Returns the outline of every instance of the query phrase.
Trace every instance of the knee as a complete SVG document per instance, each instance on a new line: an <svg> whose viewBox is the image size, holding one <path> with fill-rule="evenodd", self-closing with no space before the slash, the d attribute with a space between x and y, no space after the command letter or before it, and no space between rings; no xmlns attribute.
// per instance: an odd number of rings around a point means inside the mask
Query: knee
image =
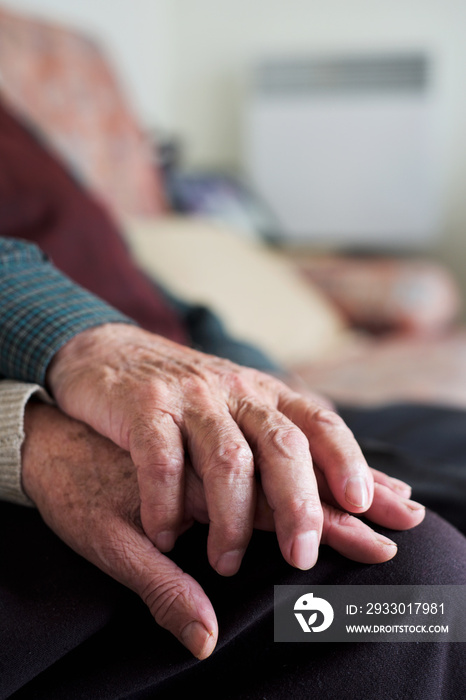
<svg viewBox="0 0 466 700"><path fill-rule="evenodd" d="M461 585L466 584L466 537L443 519L431 511L427 511L425 519L421 524L414 529L400 532L387 532L391 539L397 543L398 549L397 555L390 561L377 567L371 567L371 574L379 577L381 581L371 581L371 583L402 585L441 585L452 584Z"/></svg>

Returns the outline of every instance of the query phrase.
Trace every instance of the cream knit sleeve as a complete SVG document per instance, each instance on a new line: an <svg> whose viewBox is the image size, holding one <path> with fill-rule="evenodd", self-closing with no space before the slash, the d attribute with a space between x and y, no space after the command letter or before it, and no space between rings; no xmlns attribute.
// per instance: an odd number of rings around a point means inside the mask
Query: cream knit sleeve
<svg viewBox="0 0 466 700"><path fill-rule="evenodd" d="M24 437L24 413L27 402L34 395L49 403L53 403L46 391L36 384L19 382L10 380L0 380L0 499L24 505L33 506L33 504L23 491L21 483L21 448Z"/></svg>

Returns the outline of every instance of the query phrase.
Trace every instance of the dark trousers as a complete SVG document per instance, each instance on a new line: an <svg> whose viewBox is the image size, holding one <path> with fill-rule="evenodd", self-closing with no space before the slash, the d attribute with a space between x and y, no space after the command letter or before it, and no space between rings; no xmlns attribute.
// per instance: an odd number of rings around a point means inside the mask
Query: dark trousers
<svg viewBox="0 0 466 700"><path fill-rule="evenodd" d="M375 410L341 409L344 417L360 441L370 465L413 483L415 497L443 516L429 512L423 524L408 532L386 532L400 546L396 558L382 565L366 565L350 562L325 546L313 571L299 572L282 561L273 533L255 533L240 572L229 580L218 576L208 565L205 554L206 528L197 526L180 538L172 557L201 583L214 604L219 620L220 634L218 648L208 660L198 663L165 631L157 627L141 600L69 550L42 522L37 512L4 503L0 509L0 697L22 699L168 698L191 697L230 699L320 698L386 700L459 700L466 697L466 644L429 643L281 644L273 642L273 584L461 584L466 586L466 537L466 490L466 412L414 406L396 406Z"/></svg>

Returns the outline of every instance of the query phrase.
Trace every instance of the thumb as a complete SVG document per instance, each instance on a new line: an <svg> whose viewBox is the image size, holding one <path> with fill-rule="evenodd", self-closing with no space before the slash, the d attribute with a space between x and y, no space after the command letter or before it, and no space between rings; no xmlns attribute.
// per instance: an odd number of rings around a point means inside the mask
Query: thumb
<svg viewBox="0 0 466 700"><path fill-rule="evenodd" d="M208 657L214 649L218 638L218 627L215 613L210 601L200 585L190 576L181 570L174 562L158 551L146 536L124 521L118 521L115 541L117 545L109 548L96 564L116 579L138 594L144 600L158 624L172 633L193 655L202 660Z"/></svg>

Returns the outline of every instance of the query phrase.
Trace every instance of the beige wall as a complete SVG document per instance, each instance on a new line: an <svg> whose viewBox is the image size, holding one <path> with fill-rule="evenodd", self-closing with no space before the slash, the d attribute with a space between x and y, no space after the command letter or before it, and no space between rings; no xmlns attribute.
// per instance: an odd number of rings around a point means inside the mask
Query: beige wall
<svg viewBox="0 0 466 700"><path fill-rule="evenodd" d="M247 85L249 66L258 58L265 55L315 51L417 47L429 50L437 61L435 77L440 104L439 140L442 150L442 171L444 198L441 237L436 254L454 270L466 294L466 44L464 32L466 25L466 0L325 0L182 0L173 0L176 11L176 56L173 97L176 130L183 135L189 147L189 162L196 165L224 163L239 165L241 161L241 105Z"/></svg>
<svg viewBox="0 0 466 700"><path fill-rule="evenodd" d="M102 36L112 53L142 120L149 126L159 125L178 134L186 144L189 165L219 165L237 167L241 165L241 114L250 65L261 56L313 51L404 47L428 48L437 59L436 79L441 106L440 141L443 151L444 211L439 255L465 278L466 240L466 88L465 83L466 61L466 0L269 0L65 0L10 0L11 5L74 22Z"/></svg>
<svg viewBox="0 0 466 700"><path fill-rule="evenodd" d="M403 47L429 48L438 58L440 73L438 77L451 124L445 123L445 129L456 127L454 116L458 107L466 112L466 92L463 88L463 67L466 62L466 43L463 36L466 23L466 2L456 0L336 0L174 0L176 60L174 67L174 111L178 130L187 136L190 146L190 160L195 163L238 162L239 141L238 116L240 101L247 84L249 66L260 56L315 51Z"/></svg>

